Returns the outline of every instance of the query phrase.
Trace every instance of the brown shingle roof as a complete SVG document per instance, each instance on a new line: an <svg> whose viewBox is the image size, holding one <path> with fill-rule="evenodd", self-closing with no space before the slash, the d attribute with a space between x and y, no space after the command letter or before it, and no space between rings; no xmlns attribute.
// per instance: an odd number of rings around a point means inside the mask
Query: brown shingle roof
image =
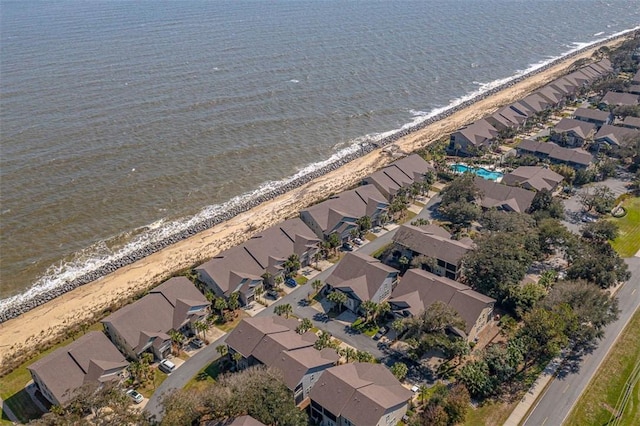
<svg viewBox="0 0 640 426"><path fill-rule="evenodd" d="M557 88L552 85L547 85L534 92L546 99L554 105L559 104L564 98L564 93Z"/></svg>
<svg viewBox="0 0 640 426"><path fill-rule="evenodd" d="M536 166L521 166L511 172L504 175L502 182L507 185L514 186L518 184L528 189L534 189L538 191L544 189L551 190L557 186L563 180L563 176L547 168Z"/></svg>
<svg viewBox="0 0 640 426"><path fill-rule="evenodd" d="M451 234L444 229L436 225L416 226L404 224L399 228L393 238L393 241L412 250L413 251L433 258L443 260L455 266L472 247L464 242L451 239Z"/></svg>
<svg viewBox="0 0 640 426"><path fill-rule="evenodd" d="M417 315L437 301L447 304L457 311L466 324L466 333L470 332L483 310L488 307L493 306L495 300L475 291L470 287L447 278L438 276L420 269L410 269L395 288L389 301L396 309L409 311L413 315Z"/></svg>
<svg viewBox="0 0 640 426"><path fill-rule="evenodd" d="M550 158L558 161L567 162L588 166L591 162L593 158L591 154L581 149L575 149L565 148L550 142L548 143L541 142L525 139L519 144L517 148L523 150L534 153L540 153L546 155Z"/></svg>
<svg viewBox="0 0 640 426"><path fill-rule="evenodd" d="M474 183L482 193L482 197L480 203L482 207L489 208L495 207L509 211L513 211L523 213L529 208L535 196L535 192L520 188L512 187L478 177L475 177Z"/></svg>
<svg viewBox="0 0 640 426"><path fill-rule="evenodd" d="M606 122L610 119L610 112L606 111L602 111L597 109L585 108L578 108L573 114L575 118L582 118Z"/></svg>
<svg viewBox="0 0 640 426"><path fill-rule="evenodd" d="M569 118L563 118L555 125L553 130L557 133L573 132L581 138L586 139L590 136L595 133L596 129L595 124Z"/></svg>
<svg viewBox="0 0 640 426"><path fill-rule="evenodd" d="M57 401L62 404L67 403L73 395L73 391L86 383L100 381L102 375L111 374L126 367L128 363L120 352L102 332L93 331L84 335L65 347L60 348L30 365L28 369L35 373L41 379Z"/></svg>
<svg viewBox="0 0 640 426"><path fill-rule="evenodd" d="M547 100L539 94L534 93L522 99L521 103L527 106L536 113L542 112L551 106L551 102Z"/></svg>
<svg viewBox="0 0 640 426"><path fill-rule="evenodd" d="M628 117L625 117L622 123L624 127L640 129L640 118L638 117L626 116Z"/></svg>
<svg viewBox="0 0 640 426"><path fill-rule="evenodd" d="M639 130L630 128L617 126L613 125L603 125L599 131L595 134L594 141L599 142L615 145L620 145L627 140L629 140L635 137L639 134Z"/></svg>
<svg viewBox="0 0 640 426"><path fill-rule="evenodd" d="M633 94L629 93L621 93L608 91L601 100L601 104L602 103L609 105L624 105L633 106L638 105L638 95Z"/></svg>
<svg viewBox="0 0 640 426"><path fill-rule="evenodd" d="M277 316L272 316L268 317L256 317L243 319L233 331L227 336L226 341L227 345L247 358L252 355L254 350L264 337L264 336L277 333L283 333L295 330L298 324L297 320L293 318L288 319Z"/></svg>
<svg viewBox="0 0 640 426"><path fill-rule="evenodd" d="M481 119L459 129L456 133L459 133L472 143L474 146L479 147L487 145L497 136L498 132L490 123L483 119Z"/></svg>
<svg viewBox="0 0 640 426"><path fill-rule="evenodd" d="M335 288L350 291L362 301L371 300L389 275L393 275L397 276L398 271L381 263L378 259L356 252L351 253L347 253L327 278L325 282Z"/></svg>
<svg viewBox="0 0 640 426"><path fill-rule="evenodd" d="M345 218L350 218L354 220L367 215L373 215L376 211L380 209L384 210L388 207L388 203L386 199L374 185L364 185L355 189L342 192L331 198L325 201L310 207L305 210L321 228L326 233L332 232Z"/></svg>
<svg viewBox="0 0 640 426"><path fill-rule="evenodd" d="M365 178L365 182L376 186L380 191L384 195L389 199L398 192L400 188L409 186L413 183L420 180L430 171L435 170L423 158L416 154L413 154L409 156L399 160Z"/></svg>
<svg viewBox="0 0 640 426"><path fill-rule="evenodd" d="M310 398L335 415L345 417L355 425L374 425L378 423L387 410L406 404L412 396L412 392L402 386L386 367L380 364L362 363L350 363L330 368L324 371L310 392Z"/></svg>
<svg viewBox="0 0 640 426"><path fill-rule="evenodd" d="M237 417L229 422L225 422L219 425L221 426L266 426L265 424L257 420L250 416L246 415L244 416Z"/></svg>
<svg viewBox="0 0 640 426"><path fill-rule="evenodd" d="M224 251L195 269L200 274L205 273L214 281L223 293L227 296L233 292L241 290L244 286L256 281L261 281L260 277L264 272L261 266L256 261L247 251L244 246L237 246L225 251Z"/></svg>
<svg viewBox="0 0 640 426"><path fill-rule="evenodd" d="M110 323L125 340L128 345L136 351L147 343L149 337L159 337L163 340L168 338L167 333L173 329L178 329L190 319L189 309L200 306L205 307L210 304L200 291L186 277L174 277L153 289L145 296L139 300L118 310L101 321L105 323Z"/></svg>
<svg viewBox="0 0 640 426"><path fill-rule="evenodd" d="M296 254L300 256L310 249L317 246L320 240L306 224L299 218L290 219L271 227L247 240L244 245L247 251L264 271L271 266L284 261L292 254Z"/></svg>

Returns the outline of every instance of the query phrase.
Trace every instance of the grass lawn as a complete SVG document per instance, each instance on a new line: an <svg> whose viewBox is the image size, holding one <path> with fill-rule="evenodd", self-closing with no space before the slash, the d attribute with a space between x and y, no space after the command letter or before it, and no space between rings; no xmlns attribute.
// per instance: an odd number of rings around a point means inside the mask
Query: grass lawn
<svg viewBox="0 0 640 426"><path fill-rule="evenodd" d="M362 318L358 318L352 325L352 328L361 332L369 337L373 337L377 332L380 328L374 323L364 323Z"/></svg>
<svg viewBox="0 0 640 426"><path fill-rule="evenodd" d="M28 366L59 348L69 344L74 340L70 338L42 352L4 377L0 378L0 396L16 416L24 423L28 423L29 420L39 418L42 414L40 410L32 403L31 399L24 388L31 379L31 375L27 369ZM96 323L89 328L88 331L98 331L103 329L102 323ZM8 420L3 412L1 418L4 420Z"/></svg>
<svg viewBox="0 0 640 426"><path fill-rule="evenodd" d="M405 214L402 219L401 219L396 223L401 224L402 224L410 222L411 220L417 216L417 213L414 212L406 209Z"/></svg>
<svg viewBox="0 0 640 426"><path fill-rule="evenodd" d="M221 373L220 364L222 361L221 359L217 359L198 372L184 387L185 390L195 389L199 391L207 387L215 382L219 374Z"/></svg>
<svg viewBox="0 0 640 426"><path fill-rule="evenodd" d="M296 281L298 285L303 285L305 284L309 281L307 277L299 275L295 277L295 281Z"/></svg>
<svg viewBox="0 0 640 426"><path fill-rule="evenodd" d="M378 238L377 237L377 236L371 232L367 232L364 237L364 238L369 241L373 241Z"/></svg>
<svg viewBox="0 0 640 426"><path fill-rule="evenodd" d="M486 403L474 409L469 409L467 412L464 425L473 426L479 425L492 426L498 426L503 425L517 404L517 401L510 404L497 402L493 403Z"/></svg>
<svg viewBox="0 0 640 426"><path fill-rule="evenodd" d="M237 316L231 321L227 322L223 324L216 324L216 327L221 330L227 333L234 329L241 320L249 316L245 311L241 310L237 310L236 312Z"/></svg>
<svg viewBox="0 0 640 426"><path fill-rule="evenodd" d="M628 213L622 218L610 218L609 220L618 225L619 229L619 236L613 241L612 245L621 257L632 257L640 248L640 197L628 198L623 202L623 206Z"/></svg>
<svg viewBox="0 0 640 426"><path fill-rule="evenodd" d="M636 312L607 357L604 361L584 392L565 423L566 426L594 424L602 425L608 424L618 400L623 391L626 383L640 358L640 312ZM640 382L636 382L631 394L629 401L621 419L620 425L640 425Z"/></svg>
<svg viewBox="0 0 640 426"><path fill-rule="evenodd" d="M163 382L169 376L157 368L154 368L154 375L153 382L147 384L143 387L140 387L136 390L148 399L154 392Z"/></svg>

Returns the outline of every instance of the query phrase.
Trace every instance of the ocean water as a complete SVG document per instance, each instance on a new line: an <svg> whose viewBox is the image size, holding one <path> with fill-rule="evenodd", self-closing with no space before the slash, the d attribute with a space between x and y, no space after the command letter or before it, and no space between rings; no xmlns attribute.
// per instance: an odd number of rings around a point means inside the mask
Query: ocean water
<svg viewBox="0 0 640 426"><path fill-rule="evenodd" d="M416 121L468 95L581 46L640 24L640 9L636 0L521 1L489 0L359 1L335 0L229 1L98 1L0 2L0 307L38 291L44 291L102 264L107 258L142 245L185 224L224 209L226 203L348 152L357 140L389 132Z"/></svg>

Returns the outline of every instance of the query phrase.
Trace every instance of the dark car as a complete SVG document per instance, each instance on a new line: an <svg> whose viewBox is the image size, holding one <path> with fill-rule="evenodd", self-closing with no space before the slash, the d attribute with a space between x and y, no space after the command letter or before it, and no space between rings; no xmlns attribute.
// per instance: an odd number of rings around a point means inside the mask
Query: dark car
<svg viewBox="0 0 640 426"><path fill-rule="evenodd" d="M374 340L378 340L386 334L388 330L387 329L386 327L381 327L378 331L374 336L373 338Z"/></svg>
<svg viewBox="0 0 640 426"><path fill-rule="evenodd" d="M199 338L194 338L192 341L193 346L197 348L201 348L205 345L204 341Z"/></svg>
<svg viewBox="0 0 640 426"><path fill-rule="evenodd" d="M297 282L292 278L288 278L285 280L285 284L290 287L295 287L297 286Z"/></svg>
<svg viewBox="0 0 640 426"><path fill-rule="evenodd" d="M279 295L277 291L273 289L270 289L266 291L267 296L268 296L274 299L276 299L280 296Z"/></svg>
<svg viewBox="0 0 640 426"><path fill-rule="evenodd" d="M353 251L354 249L353 245L347 242L346 242L342 244L342 249L346 251Z"/></svg>

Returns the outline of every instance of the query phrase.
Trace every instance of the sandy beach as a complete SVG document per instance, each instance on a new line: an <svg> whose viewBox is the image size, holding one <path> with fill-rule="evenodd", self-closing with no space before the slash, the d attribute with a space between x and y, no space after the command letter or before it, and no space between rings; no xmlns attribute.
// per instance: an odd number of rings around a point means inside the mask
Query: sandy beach
<svg viewBox="0 0 640 426"><path fill-rule="evenodd" d="M159 283L177 271L193 266L222 251L240 243L251 235L287 218L296 216L299 210L359 182L362 178L392 161L388 155L376 150L304 185L201 233L179 242L100 279L71 291L16 318L0 324L0 365L5 366L8 360L22 358L39 345L57 338L67 327L87 320L104 311L113 305ZM401 139L395 144L405 151L413 151L454 131L458 128L528 94L548 82L564 74L569 66L578 59L592 57L593 48L522 81ZM620 43L619 39L607 44L611 46Z"/></svg>

